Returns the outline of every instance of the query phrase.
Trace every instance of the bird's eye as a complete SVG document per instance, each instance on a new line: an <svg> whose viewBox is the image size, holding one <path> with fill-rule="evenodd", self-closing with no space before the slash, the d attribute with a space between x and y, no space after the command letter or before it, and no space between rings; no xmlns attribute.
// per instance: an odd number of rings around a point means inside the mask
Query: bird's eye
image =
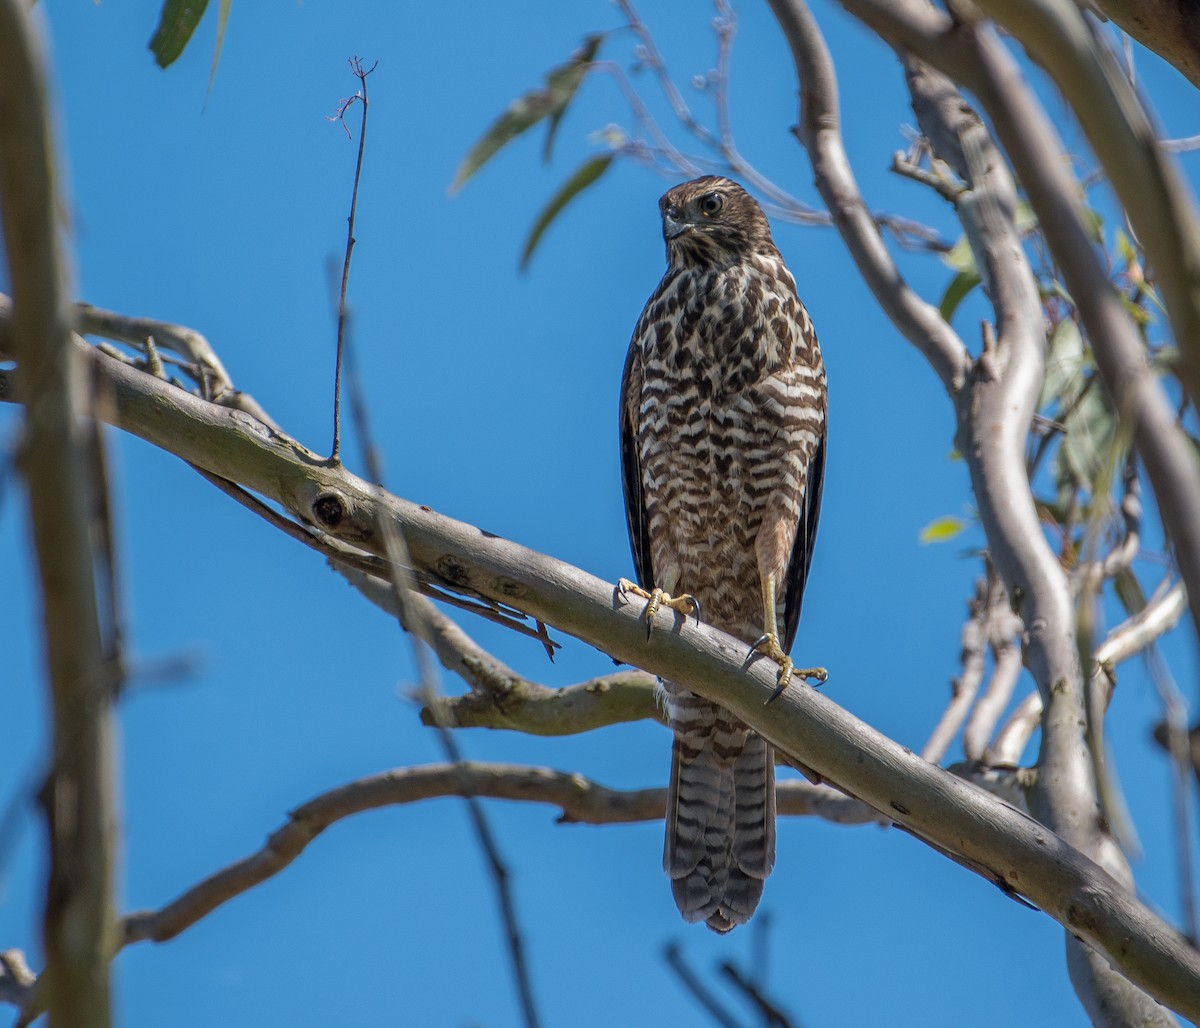
<svg viewBox="0 0 1200 1028"><path fill-rule="evenodd" d="M722 194L718 192L714 192L705 195L699 199L699 206L700 210L705 216L710 217L718 213L722 208L724 204L724 198Z"/></svg>

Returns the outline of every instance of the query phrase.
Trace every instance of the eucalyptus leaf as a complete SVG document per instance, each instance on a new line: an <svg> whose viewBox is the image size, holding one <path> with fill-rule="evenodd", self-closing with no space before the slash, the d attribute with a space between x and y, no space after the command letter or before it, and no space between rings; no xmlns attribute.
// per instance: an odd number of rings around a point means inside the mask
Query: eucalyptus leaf
<svg viewBox="0 0 1200 1028"><path fill-rule="evenodd" d="M603 34L594 34L587 37L582 48L573 56L571 61L552 72L548 80L549 91L561 100L549 116L546 138L543 149L543 161L550 162L553 145L561 120L598 53L603 38Z"/></svg>
<svg viewBox="0 0 1200 1028"><path fill-rule="evenodd" d="M1051 336L1048 349L1044 381L1038 403L1038 410L1044 409L1053 402L1058 401L1065 405L1078 394L1082 383L1082 372L1085 364L1083 339L1078 326L1072 318L1064 318L1055 328Z"/></svg>
<svg viewBox="0 0 1200 1028"><path fill-rule="evenodd" d="M599 179L613 162L614 154L608 153L591 159L582 164L558 191L539 215L527 239L521 258L520 266L523 271L527 268L534 252L547 228L570 202Z"/></svg>
<svg viewBox="0 0 1200 1028"><path fill-rule="evenodd" d="M221 0L218 15L217 36L212 61L208 86L208 92L211 93L217 70L225 36L229 16L233 0Z"/></svg>
<svg viewBox="0 0 1200 1028"><path fill-rule="evenodd" d="M1116 438L1116 418L1107 396L1099 383L1094 383L1071 410L1065 422L1067 430L1061 452L1076 480L1092 489L1102 473L1108 469L1116 455L1114 445Z"/></svg>
<svg viewBox="0 0 1200 1028"><path fill-rule="evenodd" d="M583 46L573 54L569 61L553 69L547 74L545 87L528 91L509 105L472 148L458 169L451 187L451 192L458 191L485 164L510 142L543 120L551 119L545 152L547 156L562 115L576 94L598 51L603 35L593 35L586 38Z"/></svg>
<svg viewBox="0 0 1200 1028"><path fill-rule="evenodd" d="M1116 593L1127 613L1133 615L1140 613L1146 606L1145 594L1139 581L1129 568L1125 568L1115 576L1114 585Z"/></svg>
<svg viewBox="0 0 1200 1028"><path fill-rule="evenodd" d="M943 319L948 323L952 321L954 314L961 303L981 281L979 275L973 270L959 272L951 281L947 288L939 305L939 310Z"/></svg>
<svg viewBox="0 0 1200 1028"><path fill-rule="evenodd" d="M953 539L962 533L967 527L967 522L958 517L949 515L935 520L924 527L919 536L920 542L925 544L946 542Z"/></svg>
<svg viewBox="0 0 1200 1028"><path fill-rule="evenodd" d="M973 252L965 235L962 235L949 250L939 255L940 259L951 268L960 273L969 272L979 274Z"/></svg>
<svg viewBox="0 0 1200 1028"><path fill-rule="evenodd" d="M208 0L165 0L161 10L159 25L149 44L159 67L165 69L181 55L206 11Z"/></svg>

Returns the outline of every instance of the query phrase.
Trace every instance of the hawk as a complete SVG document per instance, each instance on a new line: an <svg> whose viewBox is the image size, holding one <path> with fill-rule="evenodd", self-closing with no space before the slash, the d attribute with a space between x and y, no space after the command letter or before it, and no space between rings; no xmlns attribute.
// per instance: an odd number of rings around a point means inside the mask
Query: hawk
<svg viewBox="0 0 1200 1028"><path fill-rule="evenodd" d="M648 632L660 607L700 617L779 663L778 695L793 677L826 678L824 668L794 669L790 657L814 545L823 482L827 413L826 374L813 326L758 203L735 181L707 175L671 188L659 201L669 266L635 327L624 369L620 407L620 434L626 513L639 585L622 579L618 590L645 596ZM751 918L775 861L775 780L773 747L733 715L679 683L662 680L661 692L674 736L663 863L683 918L723 933Z"/></svg>

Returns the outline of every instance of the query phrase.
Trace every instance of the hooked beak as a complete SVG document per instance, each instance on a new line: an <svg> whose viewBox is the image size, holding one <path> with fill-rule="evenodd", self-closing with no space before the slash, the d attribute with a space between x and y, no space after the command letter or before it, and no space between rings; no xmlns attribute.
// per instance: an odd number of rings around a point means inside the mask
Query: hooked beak
<svg viewBox="0 0 1200 1028"><path fill-rule="evenodd" d="M693 227L689 222L681 220L677 217L678 212L668 208L663 215L663 234L665 239L669 241L678 237Z"/></svg>

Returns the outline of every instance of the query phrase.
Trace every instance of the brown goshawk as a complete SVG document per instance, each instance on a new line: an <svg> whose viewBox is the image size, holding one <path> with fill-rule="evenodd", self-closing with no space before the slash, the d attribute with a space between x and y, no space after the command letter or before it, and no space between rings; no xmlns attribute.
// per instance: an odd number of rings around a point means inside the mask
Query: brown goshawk
<svg viewBox="0 0 1200 1028"><path fill-rule="evenodd" d="M648 628L661 606L697 616L779 663L780 692L794 675L825 679L823 668L794 670L789 656L813 551L823 480L827 411L826 375L814 329L758 203L741 187L727 178L707 176L675 186L660 201L669 267L636 324L624 371L620 409L621 452L628 524L639 585L623 581L620 590L646 596ZM775 780L773 747L730 713L677 682L662 681L662 694L674 738L663 862L683 917L724 932L750 919L775 861Z"/></svg>

